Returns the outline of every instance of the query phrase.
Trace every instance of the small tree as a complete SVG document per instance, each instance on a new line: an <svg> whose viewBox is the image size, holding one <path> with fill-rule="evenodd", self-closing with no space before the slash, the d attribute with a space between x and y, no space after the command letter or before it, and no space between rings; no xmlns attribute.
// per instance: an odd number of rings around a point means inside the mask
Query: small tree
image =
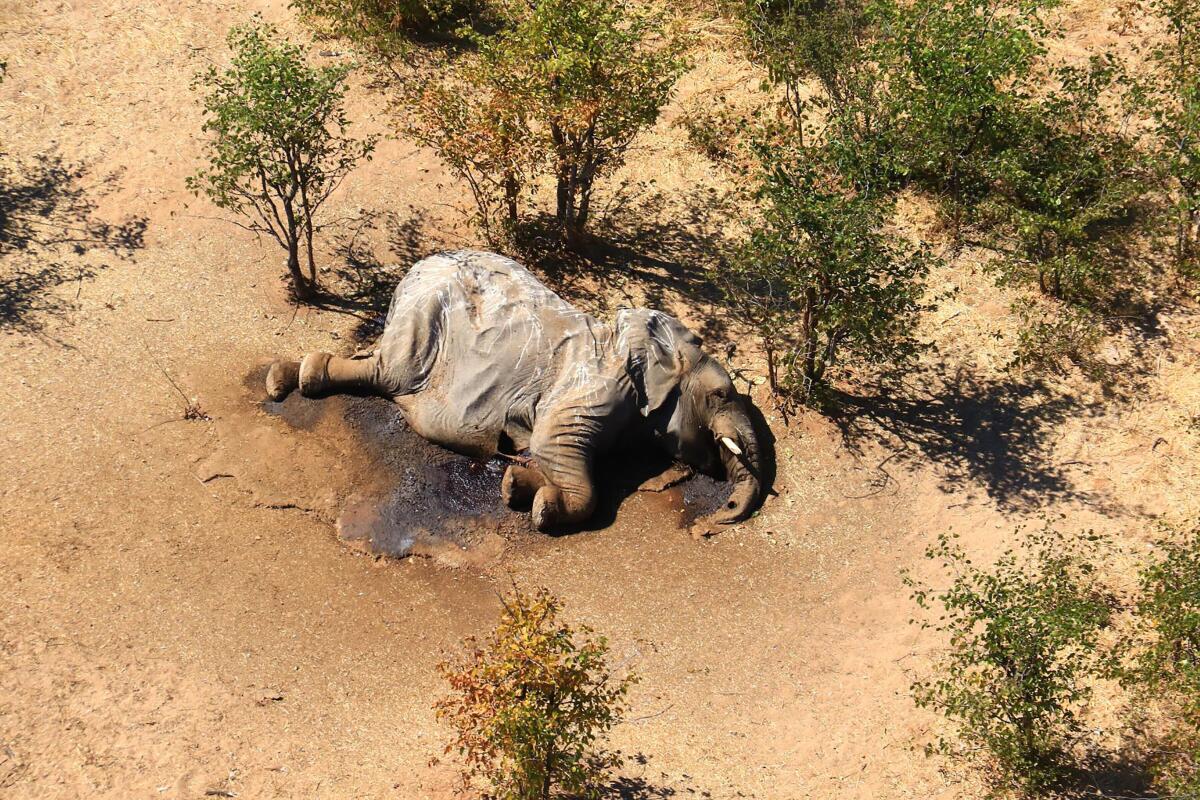
<svg viewBox="0 0 1200 800"><path fill-rule="evenodd" d="M654 123L684 67L681 39L667 34L665 15L624 0L537 0L531 3L514 2L507 8L511 25L481 42L481 55L500 92L538 124L538 131L547 143L556 187L556 217L568 241L578 240L586 227L596 178L620 165L637 132Z"/></svg>
<svg viewBox="0 0 1200 800"><path fill-rule="evenodd" d="M882 231L890 203L845 188L811 148L801 148L786 156L778 143L760 142L756 148L762 171L758 193L763 205L762 221L754 226L746 244L715 277L738 314L755 328L766 350L770 386L785 401L808 400L826 379L828 370L840 359L854 359L873 364L902 360L917 352L913 334L921 312L930 306L924 303L925 280L933 260L930 254Z"/></svg>
<svg viewBox="0 0 1200 800"><path fill-rule="evenodd" d="M1156 782L1163 797L1200 798L1200 529L1161 542L1161 555L1141 571L1141 594L1136 605L1134 634L1122 649L1132 659L1120 672L1122 683L1135 689L1142 701L1152 701L1164 707L1167 720L1160 728L1166 732L1158 742L1152 765Z"/></svg>
<svg viewBox="0 0 1200 800"><path fill-rule="evenodd" d="M940 738L930 751L980 760L990 768L996 788L1034 793L1048 788L1066 776L1067 750L1081 729L1076 713L1091 692L1083 680L1096 665L1097 636L1109 621L1111 600L1096 584L1094 577L1094 538L1067 537L1045 530L1025 537L1019 552L1006 551L990 570L974 565L950 535L941 534L926 555L941 564L950 579L948 587L937 591L906 577L918 606L936 617L936 621L920 621L921 628L931 628L948 636L949 649L936 664L934 676L915 682L912 688L917 706L932 708L949 718L956 728L957 740Z"/></svg>
<svg viewBox="0 0 1200 800"><path fill-rule="evenodd" d="M524 112L488 83L488 76L478 71L478 63L451 68L440 82L410 88L410 116L405 128L408 135L418 142L433 149L452 172L467 183L477 210L476 218L487 239L494 243L502 243L518 224L521 201L542 160Z"/></svg>
<svg viewBox="0 0 1200 800"><path fill-rule="evenodd" d="M370 157L377 139L353 140L344 135L349 122L342 105L347 67L309 67L301 48L281 39L275 28L258 20L232 29L226 39L234 54L231 66L221 72L214 66L197 76L194 87L204 92L205 130L211 137L206 149L208 164L187 181L191 191L206 196L220 208L235 212L248 220L242 227L272 236L288 254L288 269L296 295L304 300L313 297L319 285L313 242L317 212L359 159ZM308 271L301 269L302 250Z"/></svg>
<svg viewBox="0 0 1200 800"><path fill-rule="evenodd" d="M1054 70L1051 76L1060 87L1039 100L1013 127L1022 131L1019 144L996 156L989 170L995 178L994 197L986 204L999 222L1008 224L1012 246L1006 257L994 262L1002 284L1034 284L1042 294L1086 308L1107 304L1115 290L1130 278L1124 252L1133 230L1129 220L1142 193L1143 169L1131 142L1120 133L1120 124L1110 119L1101 96L1118 80L1118 69L1110 57L1096 57L1087 68L1064 67Z"/></svg>
<svg viewBox="0 0 1200 800"><path fill-rule="evenodd" d="M468 654L458 662L443 662L438 669L448 680L454 693L435 703L437 717L452 724L456 735L445 751L459 753L465 760L463 783L466 789L478 778L489 784L495 800L545 800L558 790L574 797L596 798L605 775L622 763L619 754L605 751L599 746L607 732L620 721L633 677L615 678L607 664L608 644L585 626L574 628L558 620L561 603L544 589L530 594L515 590L504 603L499 627L481 644L468 639Z"/></svg>
<svg viewBox="0 0 1200 800"><path fill-rule="evenodd" d="M548 168L555 183L555 217L567 241L578 242L589 220L595 181L621 164L634 137L657 118L683 68L682 41L668 32L666 16L624 0L538 0L509 3L500 10L506 24L495 36L474 36L480 52L448 77L449 91L423 90L410 93L433 105L416 111L412 132L418 140L431 144L457 173L467 178L469 172L486 177L472 184L499 187L506 208L515 210L521 175L529 181ZM488 155L478 159L473 149L475 135L487 144ZM491 210L479 208L485 217Z"/></svg>

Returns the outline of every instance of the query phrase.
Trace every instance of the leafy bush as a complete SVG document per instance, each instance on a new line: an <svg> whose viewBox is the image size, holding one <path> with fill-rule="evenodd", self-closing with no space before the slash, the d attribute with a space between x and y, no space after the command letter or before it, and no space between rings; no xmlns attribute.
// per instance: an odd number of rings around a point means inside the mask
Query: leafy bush
<svg viewBox="0 0 1200 800"><path fill-rule="evenodd" d="M472 161L471 144L447 129L463 118L488 141L527 144L523 149L502 147L503 156L472 165L478 174L489 176L479 185L506 186L515 174L530 179L548 170L555 183L555 217L567 241L577 241L587 227L595 181L621 164L636 134L656 120L684 66L681 39L668 33L666 16L625 0L537 0L531 3L510 3L500 13L506 24L493 36L475 36L479 56L454 72L465 94L466 113L452 113L444 124L436 110L459 101L443 93L424 94L430 108L415 115L414 134L421 140L435 144L444 160L453 165Z"/></svg>
<svg viewBox="0 0 1200 800"><path fill-rule="evenodd" d="M575 797L596 798L605 775L621 763L620 756L599 747L606 733L620 721L633 677L616 678L607 664L608 644L586 627L573 628L558 619L562 604L544 589L528 594L516 590L505 602L498 628L481 644L468 640L469 653L457 663L446 662L438 666L454 692L434 705L439 719L448 721L457 732L446 752L456 751L465 758L464 789L480 778L487 782L496 800L534 800L548 798L555 789Z"/></svg>
<svg viewBox="0 0 1200 800"><path fill-rule="evenodd" d="M719 98L715 107L708 103L696 105L682 112L673 125L685 130L690 146L715 163L729 163L735 158L739 136L744 122L723 103L723 98Z"/></svg>
<svg viewBox="0 0 1200 800"><path fill-rule="evenodd" d="M1136 689L1144 700L1153 700L1165 705L1168 722L1153 763L1157 788L1163 797L1200 798L1200 529L1161 543L1161 556L1142 571L1140 596L1135 609L1136 630L1132 641L1125 649L1133 656L1130 664L1121 671L1122 682Z"/></svg>
<svg viewBox="0 0 1200 800"><path fill-rule="evenodd" d="M861 0L740 0L734 5L750 47L750 56L767 70L768 82L782 88L784 117L790 122L798 145L823 148L830 163L836 166L843 179L862 192L876 193L894 187L894 120L888 113L886 80L877 61L877 44L868 6Z"/></svg>
<svg viewBox="0 0 1200 800"><path fill-rule="evenodd" d="M750 48L752 58L766 68L769 81L784 88L784 106L798 124L803 121L809 79L817 79L820 92L810 101L835 110L843 108L860 92L854 84L870 73L868 47L868 18L863 0L740 0L734 7Z"/></svg>
<svg viewBox="0 0 1200 800"><path fill-rule="evenodd" d="M714 276L737 315L753 326L765 346L771 388L789 401L811 399L824 384L829 369L841 360L881 363L903 359L917 350L913 334L920 313L929 307L922 302L931 256L882 231L890 204L877 198L846 188L813 148L782 149L776 142L760 142L756 149L761 168L758 197L763 206L762 218L732 262Z"/></svg>
<svg viewBox="0 0 1200 800"><path fill-rule="evenodd" d="M1090 694L1084 680L1097 660L1097 636L1110 619L1110 598L1097 587L1094 577L1094 538L1069 538L1044 530L1027 536L1018 551L1006 551L991 569L975 566L950 535L942 534L926 555L940 563L951 582L945 589L935 590L906 577L918 605L936 619L920 623L948 636L949 648L937 663L933 677L912 684L917 705L939 711L953 723L957 737L939 739L930 751L982 760L988 766L996 789L1035 793L1061 781L1068 769L1068 749L1081 731L1076 712Z"/></svg>
<svg viewBox="0 0 1200 800"><path fill-rule="evenodd" d="M448 71L440 82L412 88L408 102L410 115L405 128L410 137L434 150L452 173L467 183L476 206L476 220L488 240L499 245L518 224L521 202L542 161L525 115L493 86L486 85L487 76L477 71L475 64L461 65Z"/></svg>
<svg viewBox="0 0 1200 800"><path fill-rule="evenodd" d="M206 147L208 164L186 182L192 191L245 218L247 229L272 236L288 253L288 268L297 296L311 298L319 286L313 243L316 213L356 163L372 154L376 139L354 140L345 136L348 121L342 105L346 67L308 67L302 48L281 39L275 28L258 20L230 30L227 41L234 54L231 66L221 72L214 66L197 76L193 87L204 92L205 121L204 131L212 136ZM301 247L307 260L307 274L301 267Z"/></svg>
<svg viewBox="0 0 1200 800"><path fill-rule="evenodd" d="M1152 0L1151 8L1167 21L1167 37L1150 49L1149 60L1153 67L1152 74L1137 83L1137 95L1141 108L1152 118L1155 151L1175 214L1175 256L1185 274L1200 275L1200 6L1191 0Z"/></svg>

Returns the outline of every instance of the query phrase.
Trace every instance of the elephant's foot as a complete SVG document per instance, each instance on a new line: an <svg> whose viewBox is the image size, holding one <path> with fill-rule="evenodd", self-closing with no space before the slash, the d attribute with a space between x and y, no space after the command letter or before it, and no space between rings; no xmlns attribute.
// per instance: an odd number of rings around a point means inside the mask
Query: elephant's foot
<svg viewBox="0 0 1200 800"><path fill-rule="evenodd" d="M332 357L329 353L315 352L305 356L299 366L298 384L303 397L320 397L329 387L328 365Z"/></svg>
<svg viewBox="0 0 1200 800"><path fill-rule="evenodd" d="M538 470L517 464L512 464L507 469L502 479L501 488L502 499L509 508L516 510L529 507L538 491L545 483L545 479Z"/></svg>
<svg viewBox="0 0 1200 800"><path fill-rule="evenodd" d="M547 483L538 490L534 498L532 509L532 522L540 532L547 532L562 526L576 525L585 521L590 517L595 507L593 492L566 492L554 485Z"/></svg>
<svg viewBox="0 0 1200 800"><path fill-rule="evenodd" d="M672 466L659 475L651 478L644 482L638 487L637 492L663 492L693 477L695 473L690 467L678 466Z"/></svg>
<svg viewBox="0 0 1200 800"><path fill-rule="evenodd" d="M276 361L271 366L266 377L266 392L269 399L276 402L282 401L299 386L300 371L301 365L298 361Z"/></svg>

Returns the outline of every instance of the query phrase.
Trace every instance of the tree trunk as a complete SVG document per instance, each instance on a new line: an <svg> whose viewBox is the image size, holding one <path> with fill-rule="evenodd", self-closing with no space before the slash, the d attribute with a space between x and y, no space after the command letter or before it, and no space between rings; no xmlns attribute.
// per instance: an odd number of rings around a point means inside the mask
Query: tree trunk
<svg viewBox="0 0 1200 800"><path fill-rule="evenodd" d="M505 175L503 184L504 188L508 219L511 225L515 225L518 220L518 207L519 187L517 179L514 173L510 170Z"/></svg>
<svg viewBox="0 0 1200 800"><path fill-rule="evenodd" d="M569 203L569 175L565 150L566 145L564 135L560 127L555 122L550 125L552 140L555 148L556 196L556 218L562 224L566 222Z"/></svg>
<svg viewBox="0 0 1200 800"><path fill-rule="evenodd" d="M804 349L804 361L803 372L806 382L806 392L811 392L814 382L818 377L816 369L817 329L816 309L817 293L815 287L808 287L805 292L805 302L802 320L802 330Z"/></svg>
<svg viewBox="0 0 1200 800"><path fill-rule="evenodd" d="M312 289L301 268L299 250L299 242L293 231L288 238L288 268L293 284L294 293L298 299L306 301L312 298Z"/></svg>
<svg viewBox="0 0 1200 800"><path fill-rule="evenodd" d="M300 225L291 202L285 199L283 204L286 220L287 228L285 232L288 254L288 269L293 282L293 289L298 299L307 301L312 298L312 287L302 271L300 263Z"/></svg>
<svg viewBox="0 0 1200 800"><path fill-rule="evenodd" d="M305 226L306 251L308 263L310 288L315 291L319 285L317 274L317 268L315 264L312 225L310 219Z"/></svg>

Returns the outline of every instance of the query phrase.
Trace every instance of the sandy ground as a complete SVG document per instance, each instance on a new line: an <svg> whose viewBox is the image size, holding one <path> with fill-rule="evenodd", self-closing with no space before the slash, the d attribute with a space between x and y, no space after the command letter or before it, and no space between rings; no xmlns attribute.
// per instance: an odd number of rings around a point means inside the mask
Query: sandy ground
<svg viewBox="0 0 1200 800"><path fill-rule="evenodd" d="M704 542L690 540L671 509L653 494L628 497L610 527L559 538L524 536L481 559L452 566L438 558L380 559L338 541L330 523L370 472L335 415L308 431L263 412L244 380L265 358L317 349L353 351L357 317L289 306L280 287L280 253L230 225L182 186L198 162L200 113L187 86L192 74L222 54L222 32L255 9L297 31L280 2L4 2L0 4L0 52L10 73L0 88L1 147L16 176L44 175L42 225L0 256L0 431L0 798L446 797L455 773L430 703L442 689L432 667L465 636L488 630L509 580L546 586L563 596L570 616L608 633L619 662L642 677L613 743L633 756L622 787L626 797L798 798L959 797L979 792L919 752L937 723L911 705L906 686L937 645L906 623L913 611L898 569L924 570L920 552L938 532L953 528L974 553L995 554L1019 524L1048 514L1068 528L1102 528L1135 545L1153 535L1153 523L1195 519L1200 461L1200 386L1194 309L1171 309L1147 351L1143 384L1119 402L1063 387L1031 393L1001 372L1011 344L992 335L1007 303L967 255L938 279L959 290L930 323L942 353L908 389L871 403L843 426L809 413L784 426L777 417L778 493L753 522ZM622 219L638 221L627 267L608 276L615 294L649 301L736 340L736 324L689 300L687 277L713 229L701 187L721 181L670 123L683 105L747 79L736 58L703 53L658 128L642 140L624 174L637 189ZM461 190L429 154L390 138L335 198L335 214L392 213L397 224L368 233L363 245L384 263L472 240ZM387 131L388 119L370 89L356 85L349 104L360 131ZM1109 37L1106 8L1093 2L1076 8L1095 22L1072 31ZM184 402L173 383L211 419L181 421ZM748 345L739 366L756 367Z"/></svg>

